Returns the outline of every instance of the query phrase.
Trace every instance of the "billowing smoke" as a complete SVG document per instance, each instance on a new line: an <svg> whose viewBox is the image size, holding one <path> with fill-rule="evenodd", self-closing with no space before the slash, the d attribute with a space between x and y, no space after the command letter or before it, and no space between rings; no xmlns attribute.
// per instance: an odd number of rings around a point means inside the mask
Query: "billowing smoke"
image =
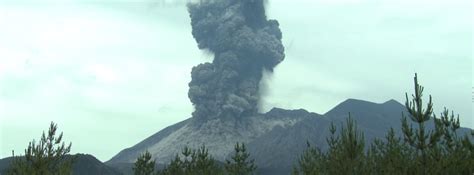
<svg viewBox="0 0 474 175"><path fill-rule="evenodd" d="M192 33L200 49L205 49L213 52L215 57L211 63L204 63L192 68L192 80L189 84L188 96L195 107L194 118L206 120L221 117L237 118L256 114L260 97L259 90L259 84L264 70L270 71L284 59L284 48L281 42L282 34L279 28L279 23L275 20L267 20L264 5L264 0L202 0L198 3L187 4L191 19Z"/></svg>

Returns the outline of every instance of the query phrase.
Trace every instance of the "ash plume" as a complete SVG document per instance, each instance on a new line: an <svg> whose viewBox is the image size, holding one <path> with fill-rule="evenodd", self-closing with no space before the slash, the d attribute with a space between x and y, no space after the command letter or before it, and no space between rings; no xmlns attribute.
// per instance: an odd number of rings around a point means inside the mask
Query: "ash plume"
<svg viewBox="0 0 474 175"><path fill-rule="evenodd" d="M198 3L188 3L188 10L190 15L193 35L198 44L199 49L203 49L213 52L215 57L211 63L200 64L192 68L192 79L190 83L188 95L195 108L193 118L205 120L217 118L239 118L257 113L258 103L260 99L259 84L264 70L271 72L284 58L284 48L281 42L282 34L279 28L279 23L275 20L267 20L264 5L264 0L202 0Z"/></svg>

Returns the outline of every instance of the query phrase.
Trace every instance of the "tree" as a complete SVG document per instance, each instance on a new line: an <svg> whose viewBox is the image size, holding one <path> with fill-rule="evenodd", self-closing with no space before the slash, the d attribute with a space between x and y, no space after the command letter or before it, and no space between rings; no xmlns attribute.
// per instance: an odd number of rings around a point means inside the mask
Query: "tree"
<svg viewBox="0 0 474 175"><path fill-rule="evenodd" d="M375 139L368 150L364 152L363 134L358 132L356 126L351 119L350 114L346 122L346 129L342 128L341 133L336 137L336 127L331 123L330 130L331 136L326 139L329 146L328 152L322 152L317 148L308 146L308 148L300 158L298 162L298 166L293 168L293 174L392 174L396 175L401 174L470 174L474 173L474 145L472 142L474 134L472 130L470 136L459 137L457 132L460 127L459 117L455 117L454 112L450 112L446 109L442 112L439 119L433 112L433 105L431 95L425 109L422 102L423 88L418 82L417 75L415 74L414 82L415 86L415 91L412 100L408 100L408 96L405 92L406 101L405 106L408 112L408 116L415 125L414 128L408 121L406 115L402 113L402 130L403 140L397 136L395 131L392 127L387 134L385 140ZM433 122L434 129L428 130L426 126L429 122Z"/></svg>
<svg viewBox="0 0 474 175"><path fill-rule="evenodd" d="M423 87L419 85L416 73L414 78L415 90L415 94L412 95L412 100L408 101L408 95L405 93L406 101L405 105L411 120L417 127L415 128L408 124L406 116L402 114L402 128L404 140L414 151L412 158L413 158L410 172L414 174L471 174L474 170L472 165L473 161L472 156L473 152L469 148L470 141L463 141L463 138L458 137L456 132L460 127L459 117L455 118L453 112L449 116L449 111L445 108L438 119L433 112L433 105L431 96L429 96L429 101L425 109L423 109L422 97ZM424 125L430 121L434 124L434 130L427 130ZM464 145L463 142L468 143Z"/></svg>
<svg viewBox="0 0 474 175"><path fill-rule="evenodd" d="M199 148L199 149L194 151L192 155L192 160L193 158L192 165L193 165L191 169L193 173L191 174L200 174L198 175L205 174L211 174L215 175L219 174L223 174L222 169L217 165L215 160L209 155L208 150L204 145Z"/></svg>
<svg viewBox="0 0 474 175"><path fill-rule="evenodd" d="M335 127L331 127L331 131L332 135L328 142L330 149L327 154L328 159L326 166L329 174L368 174L364 172L365 168L364 163L365 158L364 149L365 144L364 135L362 132L358 131L357 126L355 122L349 112L349 116L346 120L346 127L342 126L341 131L338 137L334 139Z"/></svg>
<svg viewBox="0 0 474 175"><path fill-rule="evenodd" d="M325 165L326 159L325 154L322 153L321 150L316 147L311 146L309 142L307 142L307 148L298 160L298 167L293 167L292 174L293 175L297 175L301 174L308 175L314 175L325 172Z"/></svg>
<svg viewBox="0 0 474 175"><path fill-rule="evenodd" d="M293 168L293 174L304 174L308 175L319 174L368 174L369 169L366 168L366 159L364 149L364 137L363 133L359 132L355 123L349 113L349 116L346 120L346 125L342 127L341 131L338 136L335 135L336 131L334 124L331 124L330 129L331 136L326 139L328 144L329 148L325 154L316 148L312 148L308 143L308 148L300 158L298 163L298 167Z"/></svg>
<svg viewBox="0 0 474 175"><path fill-rule="evenodd" d="M145 153L139 156L136 161L133 168L132 168L135 175L153 175L155 172L155 160L151 160L152 156L151 155L148 151L145 151Z"/></svg>
<svg viewBox="0 0 474 175"><path fill-rule="evenodd" d="M14 160L11 165L9 169L8 174L15 175L22 175L26 174L33 175L63 175L72 173L72 165L74 160L74 156L68 156L71 149L71 142L67 147L62 140L63 132L57 137L55 137L57 129L57 125L51 122L48 132L47 137L44 131L43 132L41 139L37 144L34 140L29 143L28 147L25 151L25 156L16 157L14 154Z"/></svg>
<svg viewBox="0 0 474 175"><path fill-rule="evenodd" d="M396 136L393 128L391 128L385 138L385 141L377 139L374 140L367 154L367 160L370 167L375 174L390 174L394 175L401 174L408 174L411 158L412 153L408 146L402 142L400 138Z"/></svg>
<svg viewBox="0 0 474 175"><path fill-rule="evenodd" d="M457 131L460 127L459 117L455 118L453 112L449 116L449 111L445 108L438 119L433 112L433 105L431 96L429 96L429 100L424 110L422 100L424 88L417 82L419 81L416 73L414 79L415 91L410 101L406 92L406 101L405 106L409 114L411 121L415 123L416 127L408 124L407 117L402 112L402 129L404 141L402 144L392 136L387 141L384 146L379 146L378 150L383 152L379 157L378 166L377 170L386 170L392 172L391 174L470 174L474 172L473 163L474 165L473 150L468 147L472 144L467 135L463 138L458 137ZM425 127L429 122L433 122L434 129L429 130ZM399 171L391 171L390 166L396 166ZM388 135L393 135L391 130ZM386 160L391 160L388 164ZM379 174L388 174L385 172Z"/></svg>
<svg viewBox="0 0 474 175"><path fill-rule="evenodd" d="M427 154L427 150L435 147L441 137L442 133L437 126L434 131L427 133L426 134L425 123L433 117L433 107L432 98L430 94L426 109L423 108L422 95L424 88L418 84L417 74L416 73L414 78L415 88L415 94L412 95L413 99L410 101L406 92L406 101L405 105L409 115L408 115L411 120L417 124L417 128L413 128L412 126L408 124L406 116L402 112L402 129L404 136L404 141L414 148L416 149L416 153L421 156L417 156L416 167L418 167L417 173L422 174L428 174L427 168L429 159Z"/></svg>
<svg viewBox="0 0 474 175"><path fill-rule="evenodd" d="M209 155L207 147L203 146L196 150L190 149L188 146L184 147L181 153L182 156L176 155L175 159L171 161L169 165L164 168L159 174L164 175L196 175L209 174L216 175L223 174L222 169L218 166L213 158Z"/></svg>
<svg viewBox="0 0 474 175"><path fill-rule="evenodd" d="M226 160L225 168L228 174L231 175L247 175L254 174L255 171L257 167L254 163L254 159L250 160L248 160L250 156L250 155L246 150L245 144L243 143L240 144L237 142L234 149L235 150L234 155L230 158L233 160Z"/></svg>
<svg viewBox="0 0 474 175"><path fill-rule="evenodd" d="M157 174L164 175L183 175L185 174L182 167L183 167L183 163L179 157L180 156L176 155L175 159L172 160L168 166L167 166Z"/></svg>
<svg viewBox="0 0 474 175"><path fill-rule="evenodd" d="M474 170L474 150L471 149L472 144L469 139L469 136L467 135L463 138L458 136L456 131L460 128L459 115L456 119L453 111L449 116L449 111L445 108L441 114L441 118L434 118L436 130L435 131L441 132L441 138L439 142L430 152L430 158L435 160L431 160L432 164L432 167L437 167L437 171L443 174L471 174Z"/></svg>

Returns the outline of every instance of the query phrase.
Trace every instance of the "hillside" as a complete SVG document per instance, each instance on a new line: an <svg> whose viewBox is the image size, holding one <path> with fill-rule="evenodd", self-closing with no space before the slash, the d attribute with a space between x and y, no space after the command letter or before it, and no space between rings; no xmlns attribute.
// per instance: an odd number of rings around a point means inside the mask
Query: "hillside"
<svg viewBox="0 0 474 175"><path fill-rule="evenodd" d="M264 114L256 116L247 117L239 121L231 120L212 120L202 123L201 127L194 127L191 119L185 120L160 131L132 147L125 149L105 163L111 166L125 170L124 166L130 167L138 155L146 150L150 151L159 164L166 164L185 146L196 147L205 144L213 157L222 162L229 158L233 146L237 141L246 143L253 158L255 158L261 174L288 174L298 157L306 148L306 141L323 149L327 149L326 138L329 133L328 129L332 121L339 128L350 112L352 117L356 120L358 129L364 133L367 145L375 138L383 138L391 126L400 135L402 112L406 113L404 106L394 100L379 104L361 100L347 99L323 115L309 112L303 109L295 110L288 110L275 108ZM465 133L470 130L462 127L460 133ZM434 125L427 125L428 130Z"/></svg>

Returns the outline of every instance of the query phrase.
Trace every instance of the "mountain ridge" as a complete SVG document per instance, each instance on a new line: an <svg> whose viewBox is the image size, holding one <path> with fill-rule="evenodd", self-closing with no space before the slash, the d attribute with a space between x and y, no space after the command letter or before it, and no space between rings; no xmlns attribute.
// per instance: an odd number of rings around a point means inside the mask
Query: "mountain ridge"
<svg viewBox="0 0 474 175"><path fill-rule="evenodd" d="M393 127L397 134L401 137L401 113L406 111L405 106L394 100L389 100L383 103L375 103L368 101L353 99L347 99L323 115L300 109L287 110L280 108L274 108L265 113L247 117L242 120L232 120L222 121L217 119L206 122L202 125L192 125L193 119L189 118L167 127L146 138L142 141L130 147L123 150L106 162L99 161L93 155L85 154L76 154L79 158L73 168L73 174L101 174L110 175L133 174L132 168L137 156L145 150L149 150L157 160L157 167L161 168L167 164L162 155L168 151L173 156L180 152L183 145L200 146L205 143L209 149L210 154L220 162L226 159L232 151L235 141L242 141L246 143L250 154L258 166L257 173L265 175L289 174L298 157L306 148L308 143L323 150L327 150L326 138L330 134L329 127L333 122L339 130L350 113L352 117L356 122L359 131L363 132L366 140L366 145L370 145L371 139L384 137L390 127ZM4 174L12 159L11 156L0 160L0 173ZM157 146L163 150L157 154L156 144L166 140L169 144ZM216 142L229 142L227 143L216 143L206 144L210 137ZM466 133L471 129L461 128L459 133ZM211 136L206 138L199 137L203 132ZM427 124L427 129L433 128L432 124ZM182 138L170 142L175 138Z"/></svg>
<svg viewBox="0 0 474 175"><path fill-rule="evenodd" d="M349 114L356 122L358 129L364 133L367 146L375 138L383 138L390 127L394 128L397 134L401 136L401 115L406 112L405 106L395 100L391 99L383 103L376 103L355 99L348 99L340 103L323 115L315 113L302 109L287 110L279 108L273 108L268 112L244 118L240 121L232 120L228 121L212 120L207 122L200 128L187 127L192 120L188 119L171 126L154 134L159 134L169 128L173 128L177 131L185 127L191 131L171 133L167 136L175 135L171 138L159 138L155 143L149 138L127 149L139 154L138 145L142 148L147 147L159 164L164 164L177 154L184 145L195 147L205 144L209 149L210 154L219 161L224 161L233 150L233 146L237 141L247 143L249 151L259 167L260 174L288 174L293 164L306 147L307 141L311 144L319 147L323 150L327 149L326 137L330 135L328 130L331 123L335 124L339 129ZM125 155L121 152L105 163L112 166L117 163L128 164L133 163L134 159L126 160L122 157L132 158L139 155ZM162 140L173 140L173 150L161 145ZM160 147L159 153L154 151L156 147ZM192 139L185 134L194 134ZM204 140L213 140L208 145ZM195 142L197 136L201 142ZM428 130L434 125L427 125ZM462 132L468 131L464 127ZM223 137L218 133L228 136Z"/></svg>

